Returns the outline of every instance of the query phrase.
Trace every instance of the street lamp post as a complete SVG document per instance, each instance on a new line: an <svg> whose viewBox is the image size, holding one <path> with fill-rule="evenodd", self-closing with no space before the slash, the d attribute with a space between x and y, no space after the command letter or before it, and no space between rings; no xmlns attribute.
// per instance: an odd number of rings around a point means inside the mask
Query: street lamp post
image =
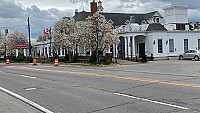
<svg viewBox="0 0 200 113"><path fill-rule="evenodd" d="M5 57L5 63L6 61L6 42L4 43L5 45L5 54L4 59Z"/></svg>
<svg viewBox="0 0 200 113"><path fill-rule="evenodd" d="M98 33L99 31L97 27L96 31L97 35L97 64L100 64L99 59L98 46Z"/></svg>

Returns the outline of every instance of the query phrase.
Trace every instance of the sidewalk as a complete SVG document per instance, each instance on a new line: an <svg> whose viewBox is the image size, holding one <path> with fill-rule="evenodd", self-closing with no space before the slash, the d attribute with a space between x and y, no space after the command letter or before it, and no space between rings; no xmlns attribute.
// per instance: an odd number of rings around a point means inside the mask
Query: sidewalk
<svg viewBox="0 0 200 113"><path fill-rule="evenodd" d="M0 113L43 113L41 112L40 111L25 103L11 96L6 93L5 93L0 90Z"/></svg>

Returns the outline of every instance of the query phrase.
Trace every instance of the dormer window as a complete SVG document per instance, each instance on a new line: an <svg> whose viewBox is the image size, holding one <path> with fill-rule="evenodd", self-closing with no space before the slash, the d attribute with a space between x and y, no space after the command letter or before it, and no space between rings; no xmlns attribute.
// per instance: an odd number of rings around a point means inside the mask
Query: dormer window
<svg viewBox="0 0 200 113"><path fill-rule="evenodd" d="M126 25L130 23L130 21L128 19L125 23Z"/></svg>
<svg viewBox="0 0 200 113"><path fill-rule="evenodd" d="M158 16L154 16L153 18L153 22L156 23L160 23L160 18Z"/></svg>
<svg viewBox="0 0 200 113"><path fill-rule="evenodd" d="M160 23L160 19L158 18L156 18L156 22L159 23Z"/></svg>

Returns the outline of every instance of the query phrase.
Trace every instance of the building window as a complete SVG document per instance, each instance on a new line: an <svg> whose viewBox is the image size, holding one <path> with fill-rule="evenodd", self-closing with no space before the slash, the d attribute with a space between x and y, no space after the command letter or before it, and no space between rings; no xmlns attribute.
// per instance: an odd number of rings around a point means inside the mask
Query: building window
<svg viewBox="0 0 200 113"><path fill-rule="evenodd" d="M163 53L162 43L162 39L158 39L158 53Z"/></svg>
<svg viewBox="0 0 200 113"><path fill-rule="evenodd" d="M188 50L188 39L184 39L184 52Z"/></svg>
<svg viewBox="0 0 200 113"><path fill-rule="evenodd" d="M48 55L47 52L47 47L45 47L45 55L47 56Z"/></svg>
<svg viewBox="0 0 200 113"><path fill-rule="evenodd" d="M200 39L198 39L198 50L200 50Z"/></svg>
<svg viewBox="0 0 200 113"><path fill-rule="evenodd" d="M176 24L176 30L185 30L185 24Z"/></svg>
<svg viewBox="0 0 200 113"><path fill-rule="evenodd" d="M49 56L51 56L51 48L49 46Z"/></svg>
<svg viewBox="0 0 200 113"><path fill-rule="evenodd" d="M169 52L174 52L174 39L169 39Z"/></svg>
<svg viewBox="0 0 200 113"><path fill-rule="evenodd" d="M60 47L58 50L58 55L60 55Z"/></svg>
<svg viewBox="0 0 200 113"><path fill-rule="evenodd" d="M160 22L159 18L156 18L156 22L159 23Z"/></svg>
<svg viewBox="0 0 200 113"><path fill-rule="evenodd" d="M62 48L62 55L66 55L65 54L64 50L66 49Z"/></svg>

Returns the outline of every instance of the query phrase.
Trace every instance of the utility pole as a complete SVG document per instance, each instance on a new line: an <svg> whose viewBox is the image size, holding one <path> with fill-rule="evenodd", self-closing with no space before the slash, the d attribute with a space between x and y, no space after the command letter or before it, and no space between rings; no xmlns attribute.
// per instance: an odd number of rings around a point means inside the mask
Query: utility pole
<svg viewBox="0 0 200 113"><path fill-rule="evenodd" d="M29 52L30 64L32 62L31 53L31 46L30 33L30 27L29 16L28 19L28 27L29 39Z"/></svg>
<svg viewBox="0 0 200 113"><path fill-rule="evenodd" d="M5 63L6 61L6 42L4 43L5 47L5 54L4 59L5 57Z"/></svg>
<svg viewBox="0 0 200 113"><path fill-rule="evenodd" d="M97 27L96 31L97 35L97 64L100 64L99 60L99 56L98 43L98 33L99 31Z"/></svg>

